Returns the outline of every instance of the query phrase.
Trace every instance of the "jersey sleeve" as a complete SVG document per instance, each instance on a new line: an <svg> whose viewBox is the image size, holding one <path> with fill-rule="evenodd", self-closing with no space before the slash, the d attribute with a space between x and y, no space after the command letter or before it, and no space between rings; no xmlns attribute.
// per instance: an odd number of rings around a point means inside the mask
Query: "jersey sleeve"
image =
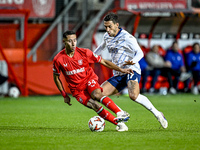
<svg viewBox="0 0 200 150"><path fill-rule="evenodd" d="M134 38L136 37L131 36L127 36L129 37L126 37L126 42L127 46L131 51L132 49L132 56L133 60L132 58L133 63L138 63L144 56L144 54L139 45L137 42L138 41Z"/></svg>
<svg viewBox="0 0 200 150"><path fill-rule="evenodd" d="M98 55L91 51L92 50L87 49L86 56L87 54L87 59L89 63L99 63L101 61L102 57Z"/></svg>
<svg viewBox="0 0 200 150"><path fill-rule="evenodd" d="M53 73L59 75L60 75L59 63L54 59L53 62Z"/></svg>
<svg viewBox="0 0 200 150"><path fill-rule="evenodd" d="M105 50L106 44L105 39L104 41L105 37L105 33L104 36L102 43L94 50L94 52L95 54L100 55L101 55L102 51Z"/></svg>

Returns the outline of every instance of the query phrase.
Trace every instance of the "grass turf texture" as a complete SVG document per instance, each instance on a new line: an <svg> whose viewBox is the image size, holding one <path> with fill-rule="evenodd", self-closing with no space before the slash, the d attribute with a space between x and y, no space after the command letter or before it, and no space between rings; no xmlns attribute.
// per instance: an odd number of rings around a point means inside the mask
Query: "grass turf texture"
<svg viewBox="0 0 200 150"><path fill-rule="evenodd" d="M155 95L153 96L147 95L156 108L163 112L168 121L169 125L168 129L162 129L154 116L148 111L138 104L131 101L128 97L122 96L118 98L114 96L111 97L120 107L130 113L131 117L130 121L126 123L129 128L129 132L117 132L114 125L106 121L106 126L104 131L99 133L90 131L88 127L88 120L97 114L95 112L81 105L72 97L72 106L69 106L63 102L63 98L60 96L51 96L21 97L17 99L9 98L0 98L0 150L9 150L13 149L26 150L78 150L86 150L90 149L99 150L132 150L130 149L139 150L161 149L164 150L179 150L177 149L191 150L200 149L200 97L188 94L181 94L179 95L169 95L165 96Z"/></svg>

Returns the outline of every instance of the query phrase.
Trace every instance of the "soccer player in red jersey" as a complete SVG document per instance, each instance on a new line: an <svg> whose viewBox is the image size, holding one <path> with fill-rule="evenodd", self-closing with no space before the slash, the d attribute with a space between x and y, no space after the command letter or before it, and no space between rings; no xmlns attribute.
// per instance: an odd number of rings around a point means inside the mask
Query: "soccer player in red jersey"
<svg viewBox="0 0 200 150"><path fill-rule="evenodd" d="M103 59L99 56L95 54L89 49L80 48L76 47L77 41L75 32L71 31L66 31L63 35L63 41L66 47L61 51L54 57L53 64L53 72L54 82L64 98L64 102L71 106L71 102L70 98L65 91L63 87L62 82L59 77L60 73L62 72L66 80L69 85L70 90L72 94L77 100L79 102L85 106L92 109L97 112L98 115L110 122L117 125L117 131L128 131L128 127L123 123L129 119L130 115L121 109L108 97L103 95L102 92L103 89L100 86L98 82L98 77L90 66L89 64L97 62L111 69L119 71L123 73L132 73L132 69L123 69L119 67L111 62ZM110 112L104 109L98 102L100 102L106 106L109 109L115 113L118 117L113 116Z"/></svg>

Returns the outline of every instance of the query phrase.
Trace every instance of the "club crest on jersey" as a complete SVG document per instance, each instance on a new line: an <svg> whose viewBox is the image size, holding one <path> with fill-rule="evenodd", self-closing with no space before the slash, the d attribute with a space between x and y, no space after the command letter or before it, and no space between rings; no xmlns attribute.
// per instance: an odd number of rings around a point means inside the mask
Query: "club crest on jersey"
<svg viewBox="0 0 200 150"><path fill-rule="evenodd" d="M82 60L78 60L78 64L81 65L83 64L83 60L81 59Z"/></svg>
<svg viewBox="0 0 200 150"><path fill-rule="evenodd" d="M62 65L65 67L67 67L67 63Z"/></svg>

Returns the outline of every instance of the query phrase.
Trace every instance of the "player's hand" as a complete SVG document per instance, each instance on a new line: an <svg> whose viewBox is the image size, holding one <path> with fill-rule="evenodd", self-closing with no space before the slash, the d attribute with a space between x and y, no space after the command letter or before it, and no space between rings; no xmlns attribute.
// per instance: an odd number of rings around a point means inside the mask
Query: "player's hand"
<svg viewBox="0 0 200 150"><path fill-rule="evenodd" d="M125 68L127 69L121 69L121 72L124 73L129 74L133 73L133 70L129 68Z"/></svg>
<svg viewBox="0 0 200 150"><path fill-rule="evenodd" d="M68 95L65 99L64 97L64 102L68 104L69 106L73 105L71 103L71 100L69 96Z"/></svg>
<svg viewBox="0 0 200 150"><path fill-rule="evenodd" d="M124 62L126 63L124 64L122 65L124 66L128 65L132 65L136 64L129 60Z"/></svg>

